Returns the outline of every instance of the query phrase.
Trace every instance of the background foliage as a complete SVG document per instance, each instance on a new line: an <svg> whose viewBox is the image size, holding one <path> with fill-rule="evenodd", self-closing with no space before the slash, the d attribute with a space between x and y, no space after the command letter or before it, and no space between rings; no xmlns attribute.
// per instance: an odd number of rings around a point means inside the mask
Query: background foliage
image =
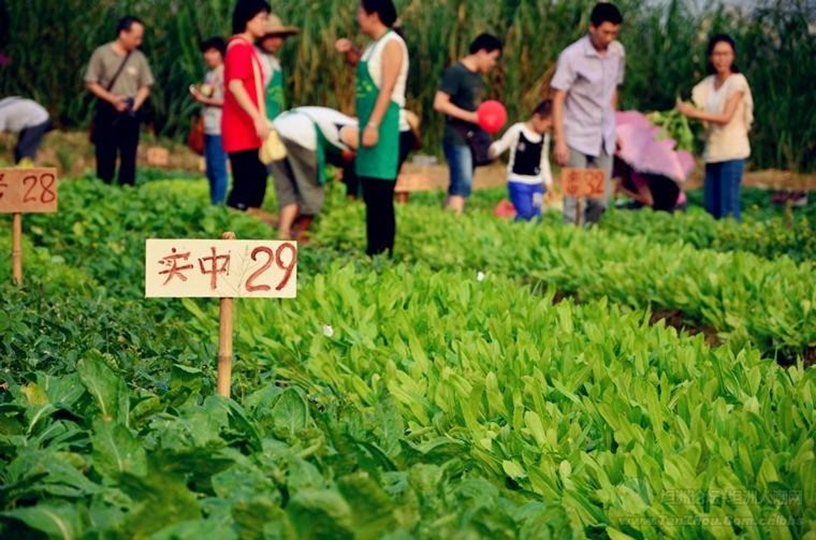
<svg viewBox="0 0 816 540"><path fill-rule="evenodd" d="M658 2L619 0L626 19L621 38L627 49L627 79L622 98L623 107L648 110L672 108L677 95L686 96L705 72L705 43L711 33L723 31L736 35L740 48L740 61L755 93L757 123L753 134L754 166L816 171L816 114L812 74L816 71L816 35L809 31L815 10L807 0L761 0L755 10L745 14L711 0L673 0ZM187 96L187 85L203 75L197 44L201 38L228 32L233 0L208 0L201 2L173 0L0 0L0 50L12 59L10 65L0 68L0 94L28 95L46 104L63 127L80 127L88 122L91 102L82 87L81 73L94 47L112 38L116 18L129 12L146 20L149 32L144 46L160 84L153 92L153 120L157 134L174 137L184 136L196 107ZM586 30L591 0L397 0L411 52L410 106L420 113L426 125L426 152L437 152L443 120L432 111L432 101L442 69L465 52L470 39L485 29L504 37L507 44L505 61L490 78L490 94L507 102L511 118L522 118L538 99L560 51ZM273 7L286 21L302 28L302 34L286 46L282 56L287 70L290 100L295 104L322 104L352 111L353 75L332 48L336 38L355 34L354 9L349 0L306 0L294 2L275 1Z"/></svg>

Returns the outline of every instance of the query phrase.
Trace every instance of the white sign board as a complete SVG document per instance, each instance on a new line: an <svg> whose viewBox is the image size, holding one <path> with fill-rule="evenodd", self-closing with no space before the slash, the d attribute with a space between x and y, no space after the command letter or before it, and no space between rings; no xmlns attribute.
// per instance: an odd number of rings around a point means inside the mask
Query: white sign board
<svg viewBox="0 0 816 540"><path fill-rule="evenodd" d="M295 298L297 287L297 262L298 248L296 242L227 240L195 240L177 239L169 240L151 239L146 242L145 283L145 294L147 298Z"/></svg>

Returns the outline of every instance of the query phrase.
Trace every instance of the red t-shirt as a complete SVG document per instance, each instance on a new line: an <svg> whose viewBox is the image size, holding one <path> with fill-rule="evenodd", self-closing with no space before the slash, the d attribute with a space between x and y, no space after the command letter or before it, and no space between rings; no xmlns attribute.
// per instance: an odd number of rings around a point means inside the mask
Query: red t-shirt
<svg viewBox="0 0 816 540"><path fill-rule="evenodd" d="M253 120L241 107L234 95L228 88L230 81L241 80L254 105L258 106L257 88L253 66L253 62L257 63L259 74L261 68L253 45L244 39L236 36L230 40L225 60L224 82L225 86L225 93L222 118L222 139L225 152L232 153L261 148L262 142L257 136Z"/></svg>

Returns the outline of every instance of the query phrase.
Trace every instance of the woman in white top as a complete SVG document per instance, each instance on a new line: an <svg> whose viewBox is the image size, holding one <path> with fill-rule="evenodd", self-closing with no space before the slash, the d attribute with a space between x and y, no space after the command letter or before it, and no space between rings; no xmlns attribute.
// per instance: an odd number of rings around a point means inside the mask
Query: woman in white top
<svg viewBox="0 0 816 540"><path fill-rule="evenodd" d="M717 219L733 216L738 222L741 218L740 205L740 186L744 170L745 161L750 155L749 131L753 122L753 100L748 82L735 63L736 55L735 41L729 36L721 34L712 37L708 45L709 67L709 76L695 87L692 94L694 105L678 101L677 109L686 116L707 123L706 147L704 156L706 167L704 199L706 210Z"/></svg>
<svg viewBox="0 0 816 540"><path fill-rule="evenodd" d="M400 149L398 165L399 172L411 152L419 148L421 140L420 121L416 114L405 109L403 104L400 113ZM363 50L356 47L349 38L340 38L335 45L336 50L343 55L350 66L356 68L363 56ZM357 181L347 182L344 177L349 197L356 198L359 194L359 186ZM391 29L405 42L405 36L398 22ZM407 65L405 71L405 83L407 86Z"/></svg>
<svg viewBox="0 0 816 540"><path fill-rule="evenodd" d="M360 144L355 163L355 169L363 188L366 213L368 244L367 254L374 255L393 252L396 228L394 205L394 192L399 166L400 144L400 112L404 107L409 60L407 48L403 40L392 28L397 18L397 12L392 0L361 0L357 12L357 20L361 31L373 41L366 49L357 67L356 96L356 108L360 126Z"/></svg>

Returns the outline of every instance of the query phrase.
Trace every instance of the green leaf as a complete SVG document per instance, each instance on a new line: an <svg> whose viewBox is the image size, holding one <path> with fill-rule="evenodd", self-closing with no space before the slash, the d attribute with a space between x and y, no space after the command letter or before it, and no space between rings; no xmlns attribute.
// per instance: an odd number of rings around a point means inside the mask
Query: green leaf
<svg viewBox="0 0 816 540"><path fill-rule="evenodd" d="M376 417L380 433L380 444L389 457L394 457L400 453L400 441L403 437L405 432L405 426L396 401L389 393L384 391L376 403Z"/></svg>
<svg viewBox="0 0 816 540"><path fill-rule="evenodd" d="M347 502L337 491L327 490L306 489L299 492L291 499L287 508L287 512L296 530L298 538L305 539L329 538L342 539L354 537L353 530L352 510Z"/></svg>
<svg viewBox="0 0 816 540"><path fill-rule="evenodd" d="M145 449L137 438L125 426L104 421L100 419L95 419L93 425L94 430L91 439L93 450L92 456L95 469L110 483L115 483L122 473L131 473L138 476L146 475L147 468L147 461Z"/></svg>
<svg viewBox="0 0 816 540"><path fill-rule="evenodd" d="M251 500L244 500L238 501L233 505L232 514L241 538L246 539L264 538L288 540L296 540L297 536L287 514L273 501L265 497L256 497Z"/></svg>
<svg viewBox="0 0 816 540"><path fill-rule="evenodd" d="M297 433L307 427L309 419L309 415L308 406L300 390L290 386L281 396L276 403L272 410L272 414L276 427L283 428L289 432L290 436L294 437Z"/></svg>
<svg viewBox="0 0 816 540"><path fill-rule="evenodd" d="M133 499L134 503L121 527L122 534L128 537L145 537L173 524L201 519L201 508L196 496L189 490L184 481L164 472L151 471L145 478L126 473L121 476L120 488Z"/></svg>
<svg viewBox="0 0 816 540"><path fill-rule="evenodd" d="M81 518L77 508L69 506L61 506L57 507L43 504L28 508L22 508L0 513L0 516L21 521L32 529L42 532L52 539L72 540L80 537L83 533Z"/></svg>
<svg viewBox="0 0 816 540"><path fill-rule="evenodd" d="M527 474L521 465L517 461L504 460L502 463L502 467L505 473L509 477L515 480L522 480L526 478Z"/></svg>
<svg viewBox="0 0 816 540"><path fill-rule="evenodd" d="M170 525L151 535L151 540L198 540L204 538L216 538L220 540L237 540L239 537L228 523L221 523L213 519L201 519L186 521Z"/></svg>
<svg viewBox="0 0 816 540"><path fill-rule="evenodd" d="M92 357L81 360L77 365L77 371L83 384L94 400L105 421L119 420L120 394L120 387L124 385L123 381L101 360Z"/></svg>
<svg viewBox="0 0 816 540"><path fill-rule="evenodd" d="M338 486L341 493L353 510L354 529L356 538L363 539L371 539L380 538L386 533L397 527L397 523L394 513L394 505L387 493L365 472L359 472L343 477L338 482Z"/></svg>

